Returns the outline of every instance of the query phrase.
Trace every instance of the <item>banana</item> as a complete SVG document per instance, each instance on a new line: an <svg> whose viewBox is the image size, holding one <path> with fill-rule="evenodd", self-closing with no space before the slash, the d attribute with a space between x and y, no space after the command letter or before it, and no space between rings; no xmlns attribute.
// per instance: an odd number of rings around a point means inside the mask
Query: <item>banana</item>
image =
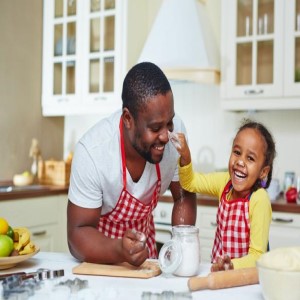
<svg viewBox="0 0 300 300"><path fill-rule="evenodd" d="M29 254L35 251L36 249L34 244L30 241L20 252L19 250L19 254L22 255Z"/></svg>
<svg viewBox="0 0 300 300"><path fill-rule="evenodd" d="M17 237L18 235L18 243L14 248L19 251L27 245L30 241L30 231L25 227L18 227L13 229L16 234Z"/></svg>

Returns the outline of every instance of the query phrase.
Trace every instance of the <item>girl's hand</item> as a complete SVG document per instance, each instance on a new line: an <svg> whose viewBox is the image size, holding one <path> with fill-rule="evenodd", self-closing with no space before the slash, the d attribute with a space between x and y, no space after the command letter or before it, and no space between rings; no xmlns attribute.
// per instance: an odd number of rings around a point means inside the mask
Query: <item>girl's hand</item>
<svg viewBox="0 0 300 300"><path fill-rule="evenodd" d="M191 161L191 156L190 151L188 145L186 141L185 135L182 133L177 133L169 132L169 139L172 143L180 155L180 166L183 166L188 165Z"/></svg>
<svg viewBox="0 0 300 300"><path fill-rule="evenodd" d="M233 263L231 262L231 258L227 255L223 256L225 257L218 257L216 263L213 263L211 267L211 272L223 271L230 270L234 269Z"/></svg>

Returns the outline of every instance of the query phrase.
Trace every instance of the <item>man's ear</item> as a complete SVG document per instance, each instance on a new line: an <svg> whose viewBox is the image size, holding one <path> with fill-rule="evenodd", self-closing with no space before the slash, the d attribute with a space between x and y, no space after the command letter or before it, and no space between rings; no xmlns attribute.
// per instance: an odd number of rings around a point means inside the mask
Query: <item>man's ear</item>
<svg viewBox="0 0 300 300"><path fill-rule="evenodd" d="M133 117L128 109L129 108L123 108L122 115L123 122L124 126L128 129L132 127L134 121Z"/></svg>

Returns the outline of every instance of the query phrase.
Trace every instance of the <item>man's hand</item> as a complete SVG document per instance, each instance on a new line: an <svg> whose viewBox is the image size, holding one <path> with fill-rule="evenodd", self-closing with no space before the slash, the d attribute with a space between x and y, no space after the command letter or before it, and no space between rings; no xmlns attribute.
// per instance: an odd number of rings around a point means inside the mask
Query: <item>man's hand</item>
<svg viewBox="0 0 300 300"><path fill-rule="evenodd" d="M126 231L124 235L122 240L123 254L125 258L125 261L135 266L140 266L148 257L148 248L146 244L146 237L144 233L136 231L137 230L131 229Z"/></svg>
<svg viewBox="0 0 300 300"><path fill-rule="evenodd" d="M231 258L227 255L223 256L225 257L218 257L216 263L213 263L211 267L211 272L214 272L228 270L234 269L233 263L231 262Z"/></svg>

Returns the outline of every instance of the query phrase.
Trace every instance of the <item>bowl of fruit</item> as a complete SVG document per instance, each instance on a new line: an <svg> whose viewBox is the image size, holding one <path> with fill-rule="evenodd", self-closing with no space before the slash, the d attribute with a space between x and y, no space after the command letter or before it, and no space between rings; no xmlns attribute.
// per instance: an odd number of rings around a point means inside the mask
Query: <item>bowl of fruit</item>
<svg viewBox="0 0 300 300"><path fill-rule="evenodd" d="M0 269L7 269L11 268L15 266L19 263L24 261L30 258L39 252L39 248L31 240L31 235L29 229L25 227L11 227L6 219L0 217Z"/></svg>

